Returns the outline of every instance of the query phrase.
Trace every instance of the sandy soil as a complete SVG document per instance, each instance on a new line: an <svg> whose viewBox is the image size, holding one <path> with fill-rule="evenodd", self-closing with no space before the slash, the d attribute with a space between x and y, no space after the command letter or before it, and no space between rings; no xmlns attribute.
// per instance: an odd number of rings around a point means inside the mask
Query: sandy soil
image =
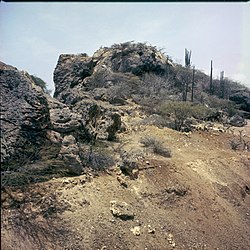
<svg viewBox="0 0 250 250"><path fill-rule="evenodd" d="M198 131L188 135L165 128L161 129L154 126L140 126L137 131L129 130L124 134L120 134L120 143L125 142L124 150L131 151L144 155L138 158L140 168L138 178L134 179L123 175L115 168L96 176L88 173L79 177L63 178L54 179L48 182L32 185L29 190L11 190L2 193L2 249L10 250L17 249L103 249L139 250L196 249L250 250L250 153L242 150L235 151L231 149L230 140L238 138L238 127L233 133L207 132ZM172 158L166 158L153 154L144 148L139 141L144 135L152 135L164 141L164 145L172 150ZM116 217L110 211L110 201L126 202L134 216L133 218L123 219ZM250 140L250 124L249 121L243 132L245 140ZM18 206L10 206L13 198ZM127 185L121 185L120 177Z"/></svg>

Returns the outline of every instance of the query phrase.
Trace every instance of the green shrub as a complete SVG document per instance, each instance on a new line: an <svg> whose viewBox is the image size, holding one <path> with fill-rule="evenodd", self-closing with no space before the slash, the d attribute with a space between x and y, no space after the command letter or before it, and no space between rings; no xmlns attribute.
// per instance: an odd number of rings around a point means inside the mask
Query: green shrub
<svg viewBox="0 0 250 250"><path fill-rule="evenodd" d="M209 117L213 114L214 110L211 109L199 104L195 104L190 102L187 102L170 101L163 103L158 109L159 114L160 114L164 117L168 117L174 121L174 129L178 131L181 131L184 125L186 120L193 117L200 120L204 120L209 119Z"/></svg>
<svg viewBox="0 0 250 250"><path fill-rule="evenodd" d="M175 126L175 130L176 130L180 131L182 126L184 125L184 121L189 117L192 116L192 104L188 102L181 102L173 101L169 101L160 106L160 107L158 110L161 115L167 117L165 116L172 117L174 120Z"/></svg>
<svg viewBox="0 0 250 250"><path fill-rule="evenodd" d="M52 91L48 89L47 88L47 83L40 78L34 75L31 75L32 80L33 80L36 85L41 87L44 92L48 94L51 94Z"/></svg>

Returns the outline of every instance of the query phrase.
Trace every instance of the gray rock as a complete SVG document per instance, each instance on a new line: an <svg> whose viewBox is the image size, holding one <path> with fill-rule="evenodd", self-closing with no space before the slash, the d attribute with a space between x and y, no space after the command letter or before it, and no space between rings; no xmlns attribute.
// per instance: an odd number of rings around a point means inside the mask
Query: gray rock
<svg viewBox="0 0 250 250"><path fill-rule="evenodd" d="M35 153L42 143L46 133L46 128L50 127L49 109L46 95L39 86L36 86L29 74L23 71L19 71L15 68L0 62L0 80L1 88L0 92L1 98L1 162L5 163L8 161L20 159L24 160L27 157Z"/></svg>
<svg viewBox="0 0 250 250"><path fill-rule="evenodd" d="M93 100L83 100L77 103L74 107L75 112L78 112L82 117L82 122L86 131L90 138L93 138L103 140L111 140L111 141L116 139L116 133L120 130L122 125L121 120L121 115L119 114L119 110L115 109L112 105L108 104L104 104L102 105L97 102Z"/></svg>
<svg viewBox="0 0 250 250"><path fill-rule="evenodd" d="M53 130L62 133L66 133L74 131L78 129L82 126L81 121L82 116L70 110L70 108L66 105L62 103L55 99L49 97L48 99L51 128Z"/></svg>
<svg viewBox="0 0 250 250"><path fill-rule="evenodd" d="M238 127L242 127L242 126L246 125L246 120L242 117L236 114L237 115L235 115L229 119L229 121L230 125Z"/></svg>
<svg viewBox="0 0 250 250"><path fill-rule="evenodd" d="M238 108L244 111L249 112L250 112L250 90L246 88L243 88L230 95L229 99L234 102L240 107Z"/></svg>
<svg viewBox="0 0 250 250"><path fill-rule="evenodd" d="M115 45L109 48L102 48L96 51L92 57L87 56L86 54L72 55L66 54L60 55L57 65L54 72L55 92L54 97L66 104L79 101L82 93L99 88L108 88L114 85L123 83L126 87L126 82L134 76L142 76L146 73L162 74L166 72L168 66L173 64L161 53L154 47L139 43L124 43ZM123 102L120 97L113 100L113 101L123 105L124 101ZM101 98L98 93L97 98ZM73 92L72 89L78 90Z"/></svg>
<svg viewBox="0 0 250 250"><path fill-rule="evenodd" d="M117 201L113 200L115 201L110 201L110 209L113 215L114 216L119 218L123 220L129 220L134 219L135 214L134 213L131 206L125 202L121 202Z"/></svg>
<svg viewBox="0 0 250 250"><path fill-rule="evenodd" d="M83 169L83 165L80 158L79 154L79 150L80 150L76 143L74 136L70 135L69 136L65 136L63 139L61 149L59 153L59 157L63 160L66 167L71 173L78 175L80 175Z"/></svg>

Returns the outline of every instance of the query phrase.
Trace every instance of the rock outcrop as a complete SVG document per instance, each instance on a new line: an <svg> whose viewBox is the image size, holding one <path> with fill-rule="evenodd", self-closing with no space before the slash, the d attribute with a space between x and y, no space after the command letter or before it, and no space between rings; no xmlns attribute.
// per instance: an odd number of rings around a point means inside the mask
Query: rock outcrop
<svg viewBox="0 0 250 250"><path fill-rule="evenodd" d="M33 80L35 79L27 73L10 66L0 62L1 106L1 163L7 163L11 161L34 160L41 147L47 142L56 144L59 150L55 156L64 161L66 165L72 165L71 171L78 175L84 166L79 155L79 145L97 140L104 140L115 141L117 133L126 129L126 124L122 121L122 117L125 113L129 114L129 102L133 102L142 105L150 105L155 101L159 104L157 93L162 91L164 97L170 87L168 81L175 81L174 66L170 60L154 47L145 44L128 42L114 45L109 48L105 47L98 50L91 56L84 54L72 55L68 54L60 55L54 73L55 91L53 99ZM247 91L238 93L230 97L233 101L241 103L245 112L249 113L249 96ZM147 73L151 73L154 77L146 80ZM147 98L153 90L155 98ZM65 143L69 138L73 138L70 144ZM158 76L158 89L154 86ZM137 101L146 97L144 101ZM170 78L166 77L173 74Z"/></svg>
<svg viewBox="0 0 250 250"><path fill-rule="evenodd" d="M83 169L83 165L79 155L79 152L80 150L74 137L75 136L70 135L69 136L65 136L63 139L61 149L59 153L59 158L61 158L64 162L70 172L77 175L80 175Z"/></svg>
<svg viewBox="0 0 250 250"><path fill-rule="evenodd" d="M134 44L129 42L127 43L114 45L110 48L101 48L94 53L92 57L90 57L86 54L72 55L66 54L60 56L54 73L55 91L54 97L66 103L74 103L90 95L89 91L98 88L108 88L121 82L126 83L128 79L134 76L140 77L147 73L152 73L160 75L165 73L168 67L173 64L161 53L154 47L140 43ZM81 97L78 96L79 92L81 92Z"/></svg>
<svg viewBox="0 0 250 250"><path fill-rule="evenodd" d="M52 116L51 121L56 131L66 130L67 124L61 124L65 119L71 129L76 128L81 124L84 128L86 138L92 139L113 140L116 138L116 132L122 129L121 114L118 105L126 105L126 92L128 88L133 88L140 83L140 77L147 73L152 72L155 74L165 74L167 67L172 64L154 47L139 43L135 44L129 42L124 44L114 45L110 48L101 48L97 51L91 57L86 54L71 55L67 54L59 56L58 62L54 72L55 91L54 96L60 103L67 105L64 109L56 108L56 102L50 102L55 108L50 112ZM60 120L56 121L52 118L55 114L64 113L64 118ZM78 122L72 126L70 117L77 117Z"/></svg>
<svg viewBox="0 0 250 250"><path fill-rule="evenodd" d="M80 114L76 113L73 111L66 105L53 98L49 97L48 98L48 104L49 108L50 120L51 129L57 132L62 133L67 133L75 131L83 126L82 125L82 117Z"/></svg>
<svg viewBox="0 0 250 250"><path fill-rule="evenodd" d="M50 125L50 120L48 102L46 96L43 92L40 87L36 86L29 74L23 71L19 71L15 68L0 62L0 69L1 99L1 163L9 161L13 159L20 161L35 153L36 149L42 144L46 131L45 131Z"/></svg>
<svg viewBox="0 0 250 250"><path fill-rule="evenodd" d="M246 88L239 90L234 93L231 95L230 95L229 99L234 102L238 105L240 109L246 112L248 112L248 116L250 116L250 90L249 90ZM246 115L247 117L247 114Z"/></svg>

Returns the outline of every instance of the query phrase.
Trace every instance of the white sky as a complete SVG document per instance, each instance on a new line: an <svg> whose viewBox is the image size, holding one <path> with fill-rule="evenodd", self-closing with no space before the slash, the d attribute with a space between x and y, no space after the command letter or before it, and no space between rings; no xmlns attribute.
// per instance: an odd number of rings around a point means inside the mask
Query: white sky
<svg viewBox="0 0 250 250"><path fill-rule="evenodd" d="M147 42L162 49L176 61L183 64L184 52L185 48L192 50L192 63L199 69L209 72L210 60L213 59L214 71L214 77L219 76L219 72L225 70L225 75L250 87L250 3L244 3L62 3L6 3L0 2L0 60L21 70L25 70L42 78L48 83L49 88L53 90L53 72L60 54L65 53L86 53L91 55L102 46L109 46L115 43L120 43L133 40L137 42Z"/></svg>

